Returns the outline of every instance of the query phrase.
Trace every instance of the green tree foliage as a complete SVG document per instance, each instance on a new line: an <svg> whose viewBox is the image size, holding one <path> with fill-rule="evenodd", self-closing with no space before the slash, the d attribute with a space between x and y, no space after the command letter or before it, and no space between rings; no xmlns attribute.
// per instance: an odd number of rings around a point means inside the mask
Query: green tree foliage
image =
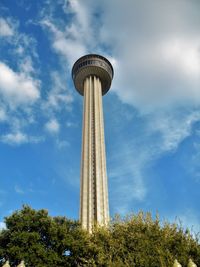
<svg viewBox="0 0 200 267"><path fill-rule="evenodd" d="M69 220L64 217L49 217L47 210L42 210L36 211L25 205L22 210L14 212L10 217L5 218L7 229L2 231L0 235L0 259L9 259L11 266L16 266L22 259L25 260L26 266L35 267L71 266L70 262L67 260L66 252L72 250L72 248L79 250L75 247L84 246L83 242L84 242L86 235L83 231L82 232L76 221Z"/></svg>
<svg viewBox="0 0 200 267"><path fill-rule="evenodd" d="M67 219L64 217L49 217L47 210L42 210L36 211L25 205L22 210L14 212L11 216L5 218L7 228L0 233L0 262L9 259L11 266L16 266L23 258L27 267L84 266L102 266L118 267L122 266L141 267L171 267L176 257L183 267L187 265L189 258L193 259L197 266L200 266L200 247L198 239L191 236L188 230L183 230L179 225L166 223L161 224L157 217L154 221L149 213L145 214L141 212L137 215L132 215L122 219L117 215L111 223L109 227L105 228L96 227L91 235L81 229L78 222Z"/></svg>
<svg viewBox="0 0 200 267"><path fill-rule="evenodd" d="M95 266L122 266L145 267L169 267L173 265L174 259L178 259L181 264L186 267L189 259L190 258L194 260L199 267L200 265L200 246L197 237L193 238L189 232L176 224L165 223L161 225L158 216L154 221L149 213L145 213L141 212L137 215L132 215L123 219L116 217L111 224L109 231L102 229L97 229L91 237L93 243L96 249Z"/></svg>

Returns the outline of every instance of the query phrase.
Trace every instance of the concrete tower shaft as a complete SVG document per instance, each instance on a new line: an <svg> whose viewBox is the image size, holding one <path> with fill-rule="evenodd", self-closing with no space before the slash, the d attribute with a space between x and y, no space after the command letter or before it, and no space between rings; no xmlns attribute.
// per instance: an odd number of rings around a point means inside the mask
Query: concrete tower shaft
<svg viewBox="0 0 200 267"><path fill-rule="evenodd" d="M103 57L98 55L88 55L81 58L77 61L75 63L72 70L72 75L75 86L79 93L84 96L83 128L82 141L81 179L80 202L80 220L83 228L91 232L94 224L105 225L108 223L109 219L108 190L107 180L106 161L103 114L102 99L102 94L105 94L109 90L113 75L113 68L109 61Z"/></svg>

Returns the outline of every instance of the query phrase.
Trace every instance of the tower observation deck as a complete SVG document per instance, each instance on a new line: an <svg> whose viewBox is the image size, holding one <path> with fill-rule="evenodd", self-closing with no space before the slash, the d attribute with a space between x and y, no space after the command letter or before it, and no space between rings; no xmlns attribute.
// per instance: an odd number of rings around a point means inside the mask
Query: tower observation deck
<svg viewBox="0 0 200 267"><path fill-rule="evenodd" d="M80 208L80 221L83 228L91 232L94 224L105 225L108 223L109 219L108 188L107 181L106 158L105 148L104 127L102 99L102 95L106 94L109 89L110 88L113 76L113 68L110 62L102 56L94 54L89 54L78 59L74 64L72 71L72 77L75 87L80 94L84 96L83 126L82 133L82 147L81 170Z"/></svg>

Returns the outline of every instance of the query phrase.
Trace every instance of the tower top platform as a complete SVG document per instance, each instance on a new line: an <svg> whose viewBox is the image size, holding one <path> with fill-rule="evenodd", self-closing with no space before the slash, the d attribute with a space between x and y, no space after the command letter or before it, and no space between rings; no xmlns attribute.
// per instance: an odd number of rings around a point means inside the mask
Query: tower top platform
<svg viewBox="0 0 200 267"><path fill-rule="evenodd" d="M74 82L75 87L80 94L84 96L84 81L88 76L92 76L92 75L100 78L102 86L102 95L106 94L110 87L114 73L113 68L110 62L104 57L100 55L94 54L88 54L78 59L74 64L72 70L72 78Z"/></svg>

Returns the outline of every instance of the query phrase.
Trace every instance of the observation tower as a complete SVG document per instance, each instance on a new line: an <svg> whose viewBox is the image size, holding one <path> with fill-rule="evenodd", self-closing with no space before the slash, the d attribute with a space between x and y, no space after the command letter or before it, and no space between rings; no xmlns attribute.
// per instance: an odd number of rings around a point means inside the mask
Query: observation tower
<svg viewBox="0 0 200 267"><path fill-rule="evenodd" d="M102 99L102 95L106 94L110 88L114 72L111 64L107 59L102 56L94 54L89 54L78 59L74 64L72 70L72 77L76 89L84 98L83 124L82 133L82 147L81 170L80 208L80 221L83 228L91 232L94 225L106 225L109 220L108 188L107 181L106 158L105 148L104 127Z"/></svg>

